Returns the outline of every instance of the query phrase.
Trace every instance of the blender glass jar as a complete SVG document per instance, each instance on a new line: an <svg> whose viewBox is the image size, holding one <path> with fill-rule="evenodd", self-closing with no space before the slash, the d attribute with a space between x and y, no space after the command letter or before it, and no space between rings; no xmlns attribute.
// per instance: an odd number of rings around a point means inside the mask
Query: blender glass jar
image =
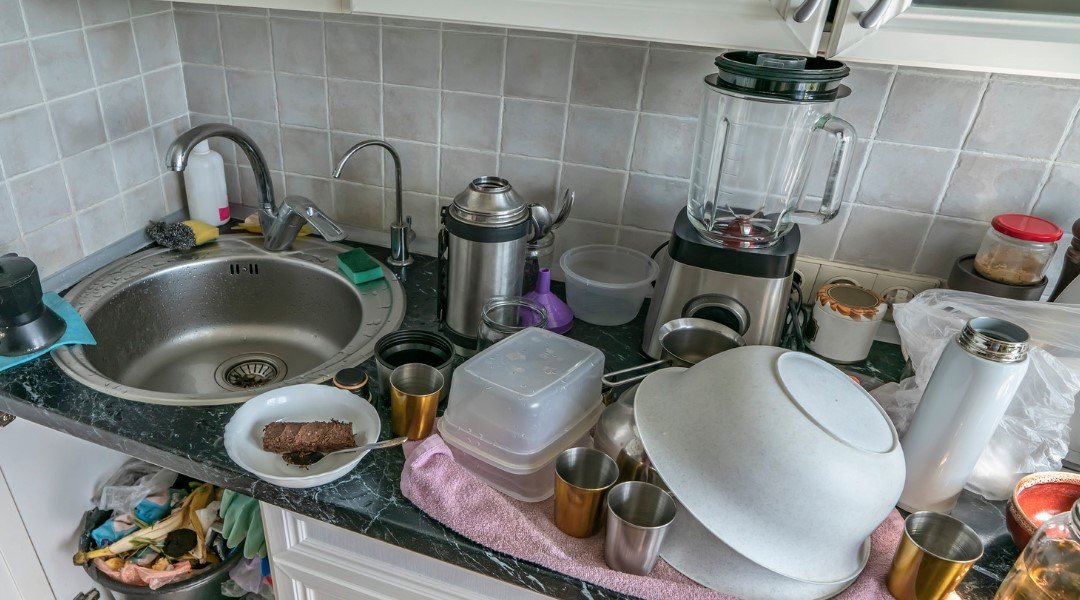
<svg viewBox="0 0 1080 600"><path fill-rule="evenodd" d="M1052 222L1034 216L1019 214L1004 214L994 217L975 257L974 268L982 276L997 282L1010 285L1035 285L1042 281L1047 267L1056 252L1057 244L1063 234L1063 230Z"/></svg>
<svg viewBox="0 0 1080 600"><path fill-rule="evenodd" d="M718 73L707 75L688 204L688 216L697 229L713 241L736 247L763 247L771 245L790 230L793 222L822 223L834 217L840 207L856 135L853 126L829 113L836 101L851 92L838 82L851 71L841 62L819 58L809 58L754 52L739 51L726 53L716 58ZM835 142L820 208L815 211L798 211L813 160L812 141L819 132L832 136Z"/></svg>

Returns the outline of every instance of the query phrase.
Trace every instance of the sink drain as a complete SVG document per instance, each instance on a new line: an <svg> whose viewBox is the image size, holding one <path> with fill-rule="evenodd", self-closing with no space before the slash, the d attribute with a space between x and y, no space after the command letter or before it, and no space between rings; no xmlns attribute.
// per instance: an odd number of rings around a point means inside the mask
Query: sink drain
<svg viewBox="0 0 1080 600"><path fill-rule="evenodd" d="M262 353L250 353L231 358L222 363L216 370L215 377L217 383L227 390L236 391L248 390L284 380L287 372L287 367L283 360L274 355Z"/></svg>

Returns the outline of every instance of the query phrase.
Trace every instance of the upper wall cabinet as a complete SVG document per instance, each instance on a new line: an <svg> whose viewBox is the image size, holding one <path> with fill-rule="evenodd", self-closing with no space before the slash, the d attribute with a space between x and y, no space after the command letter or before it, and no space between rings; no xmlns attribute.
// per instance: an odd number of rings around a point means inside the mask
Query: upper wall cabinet
<svg viewBox="0 0 1080 600"><path fill-rule="evenodd" d="M845 60L1058 77L1080 78L1080 0L838 0L831 34L825 48L825 55Z"/></svg>
<svg viewBox="0 0 1080 600"><path fill-rule="evenodd" d="M739 47L802 54L814 54L818 51L831 0L433 0L349 0L354 12L484 24L628 38L713 47Z"/></svg>

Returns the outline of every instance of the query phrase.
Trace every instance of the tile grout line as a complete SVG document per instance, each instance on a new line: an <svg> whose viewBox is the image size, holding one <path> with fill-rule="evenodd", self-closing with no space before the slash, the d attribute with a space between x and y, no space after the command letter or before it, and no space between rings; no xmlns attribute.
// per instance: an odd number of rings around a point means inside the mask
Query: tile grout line
<svg viewBox="0 0 1080 600"><path fill-rule="evenodd" d="M1068 140L1075 127L1080 127L1080 99L1078 99L1072 110L1071 114L1062 135L1051 154L1051 158L1045 167L1044 172L1035 190L1026 211L1031 214L1037 206L1057 164L1060 154Z"/></svg>

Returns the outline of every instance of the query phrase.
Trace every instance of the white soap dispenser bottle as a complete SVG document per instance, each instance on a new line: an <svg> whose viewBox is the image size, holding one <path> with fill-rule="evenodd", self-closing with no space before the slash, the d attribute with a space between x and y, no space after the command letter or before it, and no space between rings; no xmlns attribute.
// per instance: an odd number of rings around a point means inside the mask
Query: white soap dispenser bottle
<svg viewBox="0 0 1080 600"><path fill-rule="evenodd" d="M190 154L184 173L185 188L190 218L202 221L212 225L222 225L229 220L230 212L227 194L223 160L220 154L210 149L207 140L198 144Z"/></svg>

